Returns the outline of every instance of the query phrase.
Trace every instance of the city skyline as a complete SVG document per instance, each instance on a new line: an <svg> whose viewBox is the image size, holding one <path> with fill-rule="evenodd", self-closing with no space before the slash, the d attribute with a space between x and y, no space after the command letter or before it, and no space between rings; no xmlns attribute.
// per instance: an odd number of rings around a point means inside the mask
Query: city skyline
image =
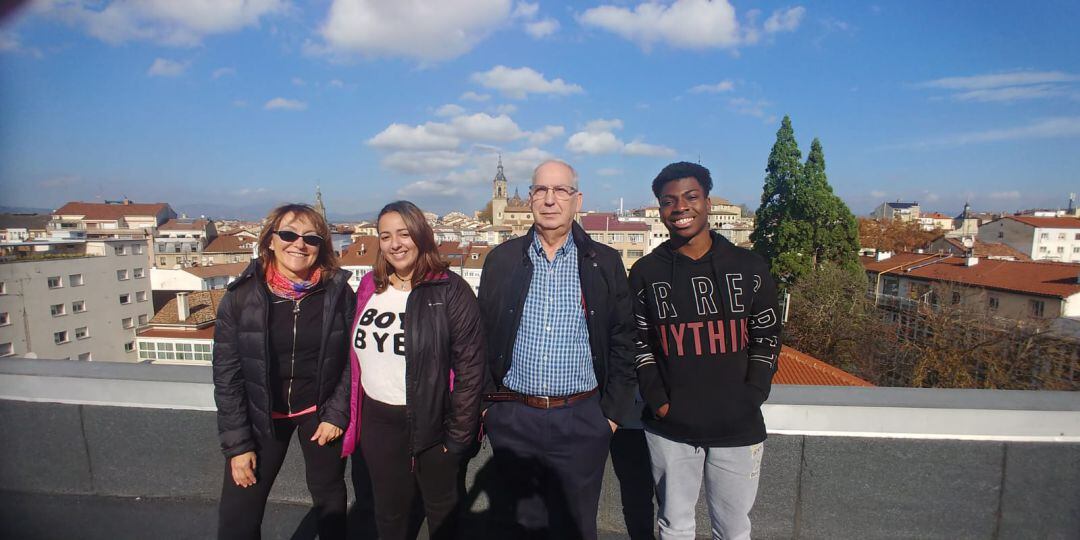
<svg viewBox="0 0 1080 540"><path fill-rule="evenodd" d="M580 170L586 208L604 210L653 204L648 182L664 164L677 160L699 161L715 175L715 194L756 209L768 154L782 115L790 114L804 157L814 136L823 142L830 183L856 214L864 215L884 200L917 200L928 210L957 214L966 201L986 212L1065 206L1069 192L1079 191L1075 175L1080 159L1070 148L1080 134L1080 41L1070 29L1080 7L1065 2L1025 6L830 3L616 2L535 3L479 0L421 10L415 4L332 1L311 6L279 0L208 3L180 11L171 2L31 2L0 23L0 142L0 186L6 206L57 207L69 201L129 198L141 202L168 202L178 209L207 204L220 208L212 217L227 217L229 208L268 208L279 201L312 199L318 183L332 215L374 213L384 202L405 197L436 213L479 210L489 198L498 153L502 154L512 190L526 187L531 167L547 157L564 158Z"/></svg>

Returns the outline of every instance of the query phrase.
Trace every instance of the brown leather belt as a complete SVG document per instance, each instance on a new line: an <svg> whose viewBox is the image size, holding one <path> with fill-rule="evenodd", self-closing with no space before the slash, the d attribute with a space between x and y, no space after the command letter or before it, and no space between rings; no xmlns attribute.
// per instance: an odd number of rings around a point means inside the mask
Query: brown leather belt
<svg viewBox="0 0 1080 540"><path fill-rule="evenodd" d="M489 393L484 395L484 400L491 402L516 401L531 407L541 409L551 409L564 407L588 398L597 393L597 388L588 391L564 396L553 397L547 396L534 396L522 394L511 391L504 391Z"/></svg>

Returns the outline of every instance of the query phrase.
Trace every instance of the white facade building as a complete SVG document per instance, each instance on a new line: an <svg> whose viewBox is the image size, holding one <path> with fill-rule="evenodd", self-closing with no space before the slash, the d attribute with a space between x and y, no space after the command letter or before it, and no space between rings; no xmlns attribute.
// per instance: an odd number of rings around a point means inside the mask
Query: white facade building
<svg viewBox="0 0 1080 540"><path fill-rule="evenodd" d="M1044 260L1062 262L1080 262L1080 219L1072 217L1007 216L987 223L978 228L978 241L1004 243L1035 260Z"/></svg>

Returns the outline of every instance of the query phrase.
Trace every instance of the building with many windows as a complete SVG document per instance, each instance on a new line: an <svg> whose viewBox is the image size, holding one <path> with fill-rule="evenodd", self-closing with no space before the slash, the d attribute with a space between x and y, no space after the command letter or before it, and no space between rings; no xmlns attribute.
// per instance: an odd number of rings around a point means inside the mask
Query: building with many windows
<svg viewBox="0 0 1080 540"><path fill-rule="evenodd" d="M982 225L978 229L978 240L985 242L1004 243L1035 260L1045 260L1061 262L1080 262L1080 219L1073 217L1006 216Z"/></svg>
<svg viewBox="0 0 1080 540"><path fill-rule="evenodd" d="M220 235L212 239L202 251L200 261L201 266L235 263L246 263L257 256L257 236L245 230L241 230L234 233Z"/></svg>
<svg viewBox="0 0 1080 540"><path fill-rule="evenodd" d="M883 220L918 221L920 217L920 207L918 202L902 202L898 200L894 202L884 202L873 210L871 217L875 219Z"/></svg>
<svg viewBox="0 0 1080 540"><path fill-rule="evenodd" d="M186 364L211 365L214 330L218 307L226 291L221 289L216 290L187 293L183 292L178 293L155 313L149 323L138 330L136 340L139 360L162 364Z"/></svg>
<svg viewBox="0 0 1080 540"><path fill-rule="evenodd" d="M652 230L647 222L621 220L613 213L586 213L579 216L579 223L585 231L593 240L607 245L620 252L624 266L627 270L639 259L645 255Z"/></svg>
<svg viewBox="0 0 1080 540"><path fill-rule="evenodd" d="M177 268L188 267L202 264L203 252L208 245L217 235L214 223L206 219L173 218L168 220L157 227L153 240L154 250L154 268Z"/></svg>
<svg viewBox="0 0 1080 540"><path fill-rule="evenodd" d="M63 238L57 233L49 241L24 243L20 245L4 244L6 256L0 259L0 357L9 355L78 360L135 361L135 328L146 323L153 312L150 300L151 291L144 240L138 239L114 239L86 240L79 233L69 232L74 238Z"/></svg>

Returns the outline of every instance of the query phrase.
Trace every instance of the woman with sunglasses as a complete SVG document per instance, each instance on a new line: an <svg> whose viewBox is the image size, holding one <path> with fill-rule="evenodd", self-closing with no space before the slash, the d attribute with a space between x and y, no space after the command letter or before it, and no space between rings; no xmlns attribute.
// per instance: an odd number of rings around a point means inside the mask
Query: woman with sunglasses
<svg viewBox="0 0 1080 540"><path fill-rule="evenodd" d="M358 471L369 470L376 526L381 540L408 540L416 538L423 516L415 516L411 509L422 504L431 539L455 538L457 507L463 487L458 479L466 454L477 437L484 356L482 325L477 301L471 287L440 258L432 230L420 209L405 200L385 205L378 217L379 244L373 271L365 275L359 284L352 336L352 364L351 423L345 435L344 449L347 454L359 447L360 455L354 454L353 471L356 486L367 479L357 476Z"/></svg>
<svg viewBox="0 0 1080 540"><path fill-rule="evenodd" d="M324 218L308 205L287 204L270 211L258 240L258 256L229 288L218 310L214 337L213 366L219 435L226 462L219 512L218 538L258 539L267 497L284 460L292 435L296 431L304 459L307 482L318 519L319 538L345 538L346 506L345 463L339 440L349 421L349 345L346 337L351 327L355 298L347 281L351 273L340 269L330 241L331 232Z"/></svg>

